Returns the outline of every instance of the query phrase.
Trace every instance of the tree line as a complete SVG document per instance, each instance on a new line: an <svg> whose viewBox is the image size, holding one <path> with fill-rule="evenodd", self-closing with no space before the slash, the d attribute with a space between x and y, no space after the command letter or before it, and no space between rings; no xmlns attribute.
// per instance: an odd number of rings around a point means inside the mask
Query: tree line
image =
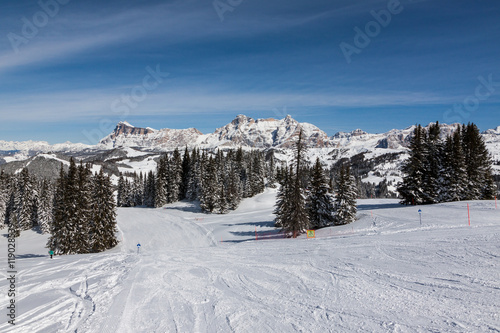
<svg viewBox="0 0 500 333"><path fill-rule="evenodd" d="M113 192L113 187L108 176L104 174L102 168L99 173L92 174L90 164L76 166L75 160L71 159L67 173L61 164L59 177L54 184L46 179L39 179L29 174L28 169L24 168L19 174L13 176L0 172L0 221L3 227L7 226L14 232L13 236L18 237L21 231L37 228L42 234L51 233L46 246L56 254L70 254L100 252L113 247L117 244L116 234L116 207Z"/></svg>
<svg viewBox="0 0 500 333"><path fill-rule="evenodd" d="M183 155L176 149L172 153L163 155L159 158L155 172L151 171L146 174L134 173L127 177L121 174L118 183L117 203L119 207L145 206L150 207L161 207L166 204L186 199L192 201L198 200L203 211L209 213L226 213L237 208L242 199L250 197L263 192L266 186L273 186L275 177L274 157L266 162L264 152L255 150L246 151L242 149L212 152L202 151L196 148L189 152L186 147Z"/></svg>
<svg viewBox="0 0 500 333"><path fill-rule="evenodd" d="M401 168L404 174L403 181L398 185L398 190L402 199L401 203L414 205L466 200L474 200L493 199L497 193L497 189L492 172L492 160L477 126L471 123L457 127L455 131L444 139L441 136L440 124L437 122L429 126L428 131L420 125L416 126L409 145L409 157Z"/></svg>

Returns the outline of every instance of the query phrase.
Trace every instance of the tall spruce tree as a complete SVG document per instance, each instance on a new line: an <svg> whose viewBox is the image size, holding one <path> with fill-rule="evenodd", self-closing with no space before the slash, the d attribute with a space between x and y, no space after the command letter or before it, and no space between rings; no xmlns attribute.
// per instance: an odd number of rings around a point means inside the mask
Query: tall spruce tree
<svg viewBox="0 0 500 333"><path fill-rule="evenodd" d="M155 191L156 189L155 198L155 207L161 207L168 203L168 195L167 191L168 181L168 157L164 154L159 160L157 168L155 184Z"/></svg>
<svg viewBox="0 0 500 333"><path fill-rule="evenodd" d="M93 177L93 187L91 203L92 211L92 223L89 232L91 240L91 248L92 252L100 252L114 247L118 242L116 238L116 209L111 182L108 176L104 175L102 168L101 171Z"/></svg>
<svg viewBox="0 0 500 333"><path fill-rule="evenodd" d="M440 126L438 122L429 126L428 132L424 139L424 150L425 154L423 166L423 174L422 181L423 197L424 203L431 204L439 202L443 185L443 179L441 176L443 172L443 157L444 147L440 135Z"/></svg>
<svg viewBox="0 0 500 333"><path fill-rule="evenodd" d="M10 195L10 177L6 174L5 174L3 170L0 170L0 229L3 229L5 227L7 212L7 207Z"/></svg>
<svg viewBox="0 0 500 333"><path fill-rule="evenodd" d="M470 122L466 127L465 124L462 133L462 139L468 178L467 199L471 200L484 199L493 199L496 193L496 186L493 179L492 172L492 161L483 139L476 125Z"/></svg>
<svg viewBox="0 0 500 333"><path fill-rule="evenodd" d="M356 182L354 178L350 173L350 167L347 165L342 165L337 178L335 190L336 194L335 198L334 213L335 224L339 225L346 224L353 222L356 218L357 209L356 205L357 191Z"/></svg>
<svg viewBox="0 0 500 333"><path fill-rule="evenodd" d="M333 224L334 220L334 210L333 197L331 193L329 193L329 187L328 182L324 174L323 168L318 157L313 168L309 194L307 201L307 208L311 227L316 228L321 228Z"/></svg>
<svg viewBox="0 0 500 333"><path fill-rule="evenodd" d="M424 179L426 155L424 144L425 131L419 124L415 129L413 135L410 140L409 149L410 156L403 165L402 170L404 174L403 180L398 187L398 191L402 197L401 204L409 204L416 205L424 203L426 197L423 189L424 185L423 183Z"/></svg>
<svg viewBox="0 0 500 333"><path fill-rule="evenodd" d="M295 156L294 161L294 174L290 176L290 188L285 188L283 191L283 196L278 198L277 206L279 223L281 226L283 231L287 233L291 233L292 237L296 238L298 234L304 232L310 225L309 219L306 208L306 199L303 186L303 175L302 173L305 166L305 158L306 148L303 139L303 133L301 129L298 135L298 139L294 147L294 152ZM279 200L283 200L285 202L280 202Z"/></svg>
<svg viewBox="0 0 500 333"><path fill-rule="evenodd" d="M216 161L211 155L208 160L202 181L202 191L200 199L200 205L201 209L205 212L216 213L220 211L220 197L221 193L217 173Z"/></svg>
<svg viewBox="0 0 500 333"><path fill-rule="evenodd" d="M38 216L39 220L40 231L44 234L50 233L50 230L53 219L53 198L54 196L52 184L46 179L43 179L41 186L41 190L39 210Z"/></svg>

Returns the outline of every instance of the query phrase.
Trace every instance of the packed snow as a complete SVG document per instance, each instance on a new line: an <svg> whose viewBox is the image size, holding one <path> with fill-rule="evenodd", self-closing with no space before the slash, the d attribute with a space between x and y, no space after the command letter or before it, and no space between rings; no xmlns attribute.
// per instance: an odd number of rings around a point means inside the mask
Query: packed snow
<svg viewBox="0 0 500 333"><path fill-rule="evenodd" d="M402 207L394 200L359 200L358 220L350 225L316 230L316 238L285 239L272 225L275 190L267 190L262 194L244 201L238 209L226 215L204 215L194 203L180 202L157 209L135 208L118 208L119 246L105 253L54 257L51 261L44 246L48 236L31 231L23 232L16 246L16 326L7 323L8 285L6 267L1 273L2 310L0 332L350 332L475 332L500 331L500 271L498 266L500 255L500 209L495 209L495 201L458 202L416 207ZM1 259L7 267L7 238L0 237ZM470 207L470 226L466 206Z"/></svg>

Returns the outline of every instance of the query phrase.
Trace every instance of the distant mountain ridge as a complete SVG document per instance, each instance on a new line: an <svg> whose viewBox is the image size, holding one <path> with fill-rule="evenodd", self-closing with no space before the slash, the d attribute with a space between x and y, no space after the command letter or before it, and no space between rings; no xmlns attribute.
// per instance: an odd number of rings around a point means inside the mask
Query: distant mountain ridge
<svg viewBox="0 0 500 333"><path fill-rule="evenodd" d="M120 148L131 148L146 149L152 151L168 151L176 148L195 147L210 149L217 148L232 148L243 147L260 149L279 148L290 148L296 140L298 133L302 129L304 136L304 141L309 148L322 148L341 149L344 155L352 156L358 153L377 150L398 151L405 151L415 126L411 126L401 130L395 128L385 133L373 134L357 129L350 132L339 132L330 137L323 131L315 125L307 123L300 123L290 116L280 119L255 119L239 114L233 121L209 134L204 134L195 128L181 129L157 129L136 127L125 121L118 123L113 132L106 136L96 145L89 145L68 142L52 145L42 141L9 142L0 140L0 158L14 154L32 156L38 153L61 152L71 152L115 149ZM500 162L500 125L498 127L484 131L482 135L495 160ZM443 137L451 133L456 129L458 124L447 125L442 123L441 130Z"/></svg>

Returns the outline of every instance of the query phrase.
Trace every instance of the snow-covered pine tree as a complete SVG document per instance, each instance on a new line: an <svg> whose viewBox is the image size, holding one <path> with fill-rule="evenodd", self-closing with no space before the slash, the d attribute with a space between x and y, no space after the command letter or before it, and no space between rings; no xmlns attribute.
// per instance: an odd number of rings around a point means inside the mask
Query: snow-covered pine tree
<svg viewBox="0 0 500 333"><path fill-rule="evenodd" d="M32 194L31 197L31 227L34 228L39 227L39 221L40 201L41 183L35 178L37 177L32 177L31 181L33 188Z"/></svg>
<svg viewBox="0 0 500 333"><path fill-rule="evenodd" d="M116 208L113 193L112 185L109 177L105 175L102 170L92 178L93 186L91 203L92 211L92 223L90 228L91 244L91 252L100 252L114 247L118 242L116 238Z"/></svg>
<svg viewBox="0 0 500 333"><path fill-rule="evenodd" d="M168 161L168 157L165 155L159 159L157 168L155 184L155 191L156 189L155 198L155 207L161 207L168 203L167 184L168 186L168 167L167 165Z"/></svg>
<svg viewBox="0 0 500 333"><path fill-rule="evenodd" d="M443 172L443 153L444 149L442 141L440 138L440 126L438 121L434 124L431 124L428 129L427 135L425 136L424 143L425 158L423 163L424 169L422 182L422 186L424 199L424 203L431 204L439 202L441 194L440 193L443 188L443 179L441 176Z"/></svg>
<svg viewBox="0 0 500 333"><path fill-rule="evenodd" d="M123 176L120 172L120 176L118 180L117 191L117 206L120 207L125 207L124 203L125 199L125 181Z"/></svg>
<svg viewBox="0 0 500 333"><path fill-rule="evenodd" d="M3 229L5 226L7 209L7 205L9 200L10 194L10 177L1 170L0 173L0 229Z"/></svg>
<svg viewBox="0 0 500 333"><path fill-rule="evenodd" d="M38 214L40 230L42 234L46 234L50 232L53 219L53 204L54 196L52 184L45 178L42 182L40 194L40 199L39 212Z"/></svg>
<svg viewBox="0 0 500 333"><path fill-rule="evenodd" d="M81 162L77 169L76 195L72 202L69 203L70 206L76 205L75 215L72 219L74 224L73 229L74 229L74 233L72 237L73 249L74 253L90 253L92 246L92 242L90 235L91 224L93 223L92 218L93 210L96 208L92 206L92 191L93 193L92 173L89 165L84 166Z"/></svg>
<svg viewBox="0 0 500 333"><path fill-rule="evenodd" d="M144 188L144 181L142 172L141 171L139 175L138 176L135 172L134 174L133 185L132 184L133 205L136 206L141 206L143 205L143 201L144 193L143 194Z"/></svg>
<svg viewBox="0 0 500 333"><path fill-rule="evenodd" d="M453 174L453 181L451 189L452 196L451 201L464 200L466 197L466 190L468 182L467 175L467 169L465 163L465 156L463 150L462 136L461 134L460 125L453 134L452 170Z"/></svg>
<svg viewBox="0 0 500 333"><path fill-rule="evenodd" d="M283 229L284 227L284 223L289 220L289 216L291 213L290 200L287 199L291 197L291 190L292 186L290 181L293 175L293 169L291 166L290 169L286 168L280 168L280 180L281 178L280 186L277 193L275 208L273 212L275 216L275 227Z"/></svg>
<svg viewBox="0 0 500 333"><path fill-rule="evenodd" d="M180 200L186 199L189 181L189 174L191 166L191 162L189 152L187 147L186 146L182 159L181 177L180 196Z"/></svg>
<svg viewBox="0 0 500 333"><path fill-rule="evenodd" d="M350 168L348 165L344 165L340 168L335 187L336 193L334 211L335 224L339 225L346 224L353 222L356 218L357 209L356 204L357 193L356 182L353 176L350 175Z"/></svg>
<svg viewBox="0 0 500 333"><path fill-rule="evenodd" d="M62 163L61 166L59 176L56 182L53 205L53 220L51 226L51 234L46 246L56 254L67 254L70 249L68 244L70 241L69 237L70 233L69 223L67 223L69 214L66 210L66 186L67 176L63 168Z"/></svg>
<svg viewBox="0 0 500 333"><path fill-rule="evenodd" d="M263 163L260 152L256 151L257 152L253 152L252 167L252 172L250 177L251 181L250 183L252 196L256 195L263 192L265 188L265 172Z"/></svg>
<svg viewBox="0 0 500 333"><path fill-rule="evenodd" d="M415 129L412 137L411 137L409 146L410 152L409 151L410 156L404 163L402 168L403 174L404 172L403 180L398 186L398 191L402 198L401 203L404 204L418 205L424 203L425 197L423 189L423 180L425 168L424 164L426 155L424 145L425 131L419 124Z"/></svg>
<svg viewBox="0 0 500 333"><path fill-rule="evenodd" d="M309 195L307 201L307 207L310 223L312 228L321 228L333 224L334 220L334 200L332 195L329 191L329 187L328 182L324 174L323 168L319 159L317 157L312 173Z"/></svg>
<svg viewBox="0 0 500 333"><path fill-rule="evenodd" d="M267 166L266 171L267 182L267 186L271 188L276 188L276 184L277 180L276 175L276 162L274 157L274 153L270 152L269 162L265 165Z"/></svg>
<svg viewBox="0 0 500 333"><path fill-rule="evenodd" d="M219 188L219 183L217 177L216 162L211 155L206 165L202 181L202 185L200 201L200 206L203 211L209 213L216 212L216 213L220 211L220 196L221 192Z"/></svg>
<svg viewBox="0 0 500 333"><path fill-rule="evenodd" d="M309 219L306 208L306 200L302 180L303 176L302 173L304 168L306 148L303 142L303 133L301 128L298 135L298 139L294 147L294 153L295 155L293 168L295 169L295 174L290 175L290 188L285 190L282 199L284 202L277 204L282 207L281 209L279 218L279 222L282 226L283 231L291 234L293 238L297 237L299 233L305 232L309 226Z"/></svg>
<svg viewBox="0 0 500 333"><path fill-rule="evenodd" d="M239 173L237 169L236 165L234 161L229 161L229 170L227 176L227 189L226 193L228 209L232 210L236 209L241 201L240 180Z"/></svg>
<svg viewBox="0 0 500 333"><path fill-rule="evenodd" d="M154 207L156 201L155 197L156 191L156 179L154 173L150 170L145 178L144 193L143 202L146 207Z"/></svg>
<svg viewBox="0 0 500 333"><path fill-rule="evenodd" d="M14 201L14 213L16 217L17 222L21 231L28 230L32 228L32 220L33 198L34 187L30 176L27 168L24 168L18 176L15 188Z"/></svg>
<svg viewBox="0 0 500 333"><path fill-rule="evenodd" d="M171 191L170 196L171 202L179 201L182 197L181 193L182 187L182 161L180 153L176 147L173 153L171 161L171 166L170 171L171 175L170 177L171 187Z"/></svg>
<svg viewBox="0 0 500 333"><path fill-rule="evenodd" d="M484 199L493 199L496 193L496 186L493 179L492 172L492 160L477 126L473 123L469 123L462 131L462 139L468 178L467 199L471 200Z"/></svg>
<svg viewBox="0 0 500 333"><path fill-rule="evenodd" d="M186 199L193 201L199 199L199 195L201 191L201 185L202 163L200 155L198 149L193 149L190 159L191 165L188 172L187 181L186 195Z"/></svg>
<svg viewBox="0 0 500 333"><path fill-rule="evenodd" d="M443 154L443 169L442 173L443 185L439 202L458 201L464 199L468 182L464 156L462 148L460 125L452 135L447 137Z"/></svg>

